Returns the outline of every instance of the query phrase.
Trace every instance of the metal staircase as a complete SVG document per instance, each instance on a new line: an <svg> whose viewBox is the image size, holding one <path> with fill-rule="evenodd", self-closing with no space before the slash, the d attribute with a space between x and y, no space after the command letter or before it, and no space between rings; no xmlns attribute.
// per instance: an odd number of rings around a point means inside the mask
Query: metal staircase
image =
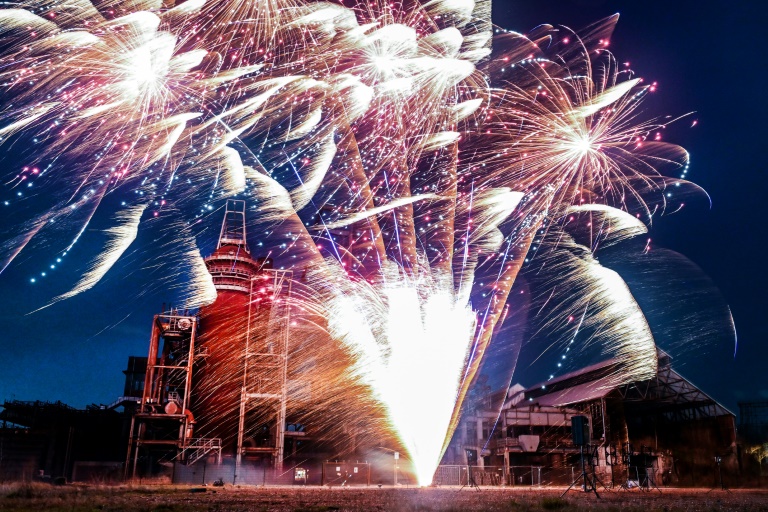
<svg viewBox="0 0 768 512"><path fill-rule="evenodd" d="M194 438L184 448L180 450L175 459L181 461L187 465L191 465L212 452L217 452L217 464L221 458L221 451L222 447L220 438Z"/></svg>

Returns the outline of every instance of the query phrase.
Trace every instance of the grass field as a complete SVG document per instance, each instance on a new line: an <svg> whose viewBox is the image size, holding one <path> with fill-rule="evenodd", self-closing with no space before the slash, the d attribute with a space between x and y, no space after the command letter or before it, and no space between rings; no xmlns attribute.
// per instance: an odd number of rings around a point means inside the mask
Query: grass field
<svg viewBox="0 0 768 512"><path fill-rule="evenodd" d="M340 511L366 512L371 511L439 512L476 511L501 512L590 511L666 512L689 511L768 511L768 490L735 490L731 492L682 489L664 489L662 493L648 493L635 490L628 492L602 492L600 498L578 491L570 491L564 499L559 497L564 489L549 488L535 489L512 489L484 488L480 491L454 488L399 489L358 488L218 487L146 486L87 486L83 485L53 486L45 484L16 483L0 485L0 511L63 511L74 512L97 511L157 512L184 511L305 512Z"/></svg>

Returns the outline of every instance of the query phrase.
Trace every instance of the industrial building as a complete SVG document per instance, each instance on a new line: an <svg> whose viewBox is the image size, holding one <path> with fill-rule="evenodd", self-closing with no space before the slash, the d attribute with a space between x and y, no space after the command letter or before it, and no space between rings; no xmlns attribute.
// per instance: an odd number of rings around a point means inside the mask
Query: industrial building
<svg viewBox="0 0 768 512"><path fill-rule="evenodd" d="M199 461L214 458L219 465L224 457L234 457L238 467L247 459L262 466L270 466L281 472L285 455L288 334L290 315L291 271L272 270L271 259L252 259L247 242L245 224L245 205L243 201L228 201L216 250L205 262L217 291L217 301L195 313L173 310L154 316L148 354L141 362L146 366L141 385L136 378L142 373L134 366L138 359L130 360L126 387L141 392L131 423L125 469L127 476L156 473L161 466L192 465ZM289 435L302 433L292 430Z"/></svg>
<svg viewBox="0 0 768 512"><path fill-rule="evenodd" d="M96 479L105 482L122 480L123 459L128 417L107 406L92 405L82 410L70 407L60 402L26 401L10 400L2 404L3 409L0 413L0 481L39 480L51 482Z"/></svg>
<svg viewBox="0 0 768 512"><path fill-rule="evenodd" d="M514 385L501 397L493 396L480 380L434 479L440 485L475 483L479 485L567 485L579 474L580 448L573 443L570 420L577 415L588 416L590 437L589 457L602 484L619 487L633 481L642 486L714 486L718 458L730 485L753 483L749 478L751 455L737 443L734 415L673 370L669 356L659 350L659 370L654 379L617 385L612 377L620 363L610 360L529 388ZM0 480L61 479L68 481L117 481L125 476L143 478L161 477L188 483L211 483L217 480L248 484L279 483L391 483L395 474L401 484L410 481L405 461L398 465L402 471L393 474L392 454L360 453L362 460L333 461L334 452L313 446L313 428L286 422L283 440L283 471L274 471L280 451L271 432L240 429L240 411L235 411L234 437L197 437L198 422L178 389L184 389L188 367L172 353L178 342L192 339L193 326L181 320L197 318L181 314L156 316L152 347L159 355L147 372L146 357L129 358L123 394L113 404L77 410L60 403L6 401L0 414ZM280 420L280 402L269 396L267 412ZM249 411L262 422L265 416L252 407ZM501 412L490 405L502 397ZM215 424L209 432L228 434ZM260 447L251 440L261 432ZM246 412L242 425L251 422Z"/></svg>
<svg viewBox="0 0 768 512"><path fill-rule="evenodd" d="M580 448L574 444L571 429L573 416L585 415L589 420L590 444L588 455L598 477L605 485L620 486L630 481L652 485L705 486L711 484L716 464L722 464L730 474L738 473L739 463L734 415L674 370L669 356L659 349L657 376L646 381L617 383L616 377L621 371L621 361L609 360L528 388L516 385L507 390L501 409L490 407L495 397L480 394L469 407L444 459L444 463L477 465L485 478L495 475L508 484L526 485L551 483L568 485L579 474Z"/></svg>
<svg viewBox="0 0 768 512"><path fill-rule="evenodd" d="M270 258L253 258L248 247L244 201L228 201L216 250L204 260L217 291L217 300L195 312L172 310L154 316L147 358L130 358L126 378L126 393L133 393L138 404L131 418L125 468L126 479L165 474L177 482L222 481L232 483L288 483L298 478L302 483L320 483L325 479L323 461L339 459L351 460L362 451L357 434L363 429L356 423L336 411L319 412L318 378L333 383L333 377L316 361L320 346L304 349L300 345L311 338L292 317L294 279L291 271L274 269ZM343 359L337 358L331 364L343 368ZM330 425L327 417L338 417ZM340 394L331 388L326 394Z"/></svg>
<svg viewBox="0 0 768 512"><path fill-rule="evenodd" d="M747 443L754 445L768 444L768 401L757 401L753 402L738 402L740 419L739 426L739 430L740 438Z"/></svg>

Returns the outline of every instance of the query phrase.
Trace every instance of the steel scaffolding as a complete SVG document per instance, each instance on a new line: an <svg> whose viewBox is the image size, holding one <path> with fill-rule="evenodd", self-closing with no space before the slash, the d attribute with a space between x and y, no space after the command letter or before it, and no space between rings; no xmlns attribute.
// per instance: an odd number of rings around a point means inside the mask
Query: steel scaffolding
<svg viewBox="0 0 768 512"><path fill-rule="evenodd" d="M221 453L221 443L219 439L194 439L193 434L194 418L189 409L192 386L192 372L195 359L204 355L196 353L197 317L172 311L168 313L156 315L153 319L142 398L131 420L124 478L136 478L139 455L143 448L149 450L153 448L164 450L174 459L185 459L193 447L195 457L199 458L212 451ZM201 447L208 451L200 455Z"/></svg>
<svg viewBox="0 0 768 512"><path fill-rule="evenodd" d="M251 279L247 331L240 403L237 449L237 465L241 465L243 455L259 453L267 453L272 456L276 472L282 471L284 455L284 443L286 419L287 384L288 345L290 322L290 303L292 287L292 270L261 270L260 274ZM274 408L275 429L275 441L273 446L257 447L244 447L246 431L247 413L249 404L265 408ZM258 305L258 301L268 299L257 290L269 282L270 286L268 298L271 303L265 336L255 338L254 310Z"/></svg>

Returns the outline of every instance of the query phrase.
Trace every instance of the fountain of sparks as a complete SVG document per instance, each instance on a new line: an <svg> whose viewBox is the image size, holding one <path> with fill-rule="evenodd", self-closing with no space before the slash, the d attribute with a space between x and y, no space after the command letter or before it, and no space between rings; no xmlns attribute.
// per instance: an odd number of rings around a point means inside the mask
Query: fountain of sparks
<svg viewBox="0 0 768 512"><path fill-rule="evenodd" d="M333 281L340 284L329 290L326 305L329 333L344 343L355 356L354 370L358 378L371 389L375 397L385 408L392 428L408 451L419 485L429 485L442 455L444 436L439 434L448 431L467 358L467 351L475 331L476 317L465 298L454 293L451 275L433 275L425 268L409 274L391 264L384 269L383 278L374 284L364 280L351 281L345 278Z"/></svg>

